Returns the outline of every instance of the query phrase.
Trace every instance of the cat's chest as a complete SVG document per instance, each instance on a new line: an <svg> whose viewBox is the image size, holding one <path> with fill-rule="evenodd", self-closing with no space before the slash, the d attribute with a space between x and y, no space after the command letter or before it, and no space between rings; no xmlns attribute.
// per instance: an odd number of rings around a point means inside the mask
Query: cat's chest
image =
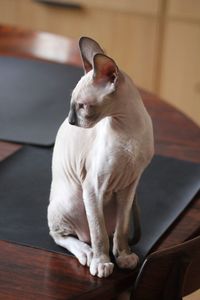
<svg viewBox="0 0 200 300"><path fill-rule="evenodd" d="M96 148L96 154L97 152L102 163L104 160L109 166L113 166L123 164L127 164L127 163L131 164L135 162L136 157L138 156L139 148L138 142L135 140L130 138L128 139L121 139L117 138L110 141L106 141L101 143L101 149L97 150Z"/></svg>
<svg viewBox="0 0 200 300"><path fill-rule="evenodd" d="M103 142L101 144L101 148L94 147L91 157L95 158L90 166L93 178L97 178L98 182L100 185L105 183L107 187L107 190L115 190L119 188L122 189L133 181L136 175L136 169L138 154L138 143L133 139L117 139L119 140ZM88 169L89 173L91 171Z"/></svg>

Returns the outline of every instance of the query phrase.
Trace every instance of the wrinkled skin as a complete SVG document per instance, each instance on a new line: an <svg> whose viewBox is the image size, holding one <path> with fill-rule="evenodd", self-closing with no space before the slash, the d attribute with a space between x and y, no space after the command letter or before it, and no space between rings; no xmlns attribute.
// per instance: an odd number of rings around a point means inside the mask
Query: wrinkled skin
<svg viewBox="0 0 200 300"><path fill-rule="evenodd" d="M129 77L118 69L114 61L105 55L99 45L94 41L88 38L82 38L80 42L81 53L85 70L85 74L79 81L72 94L70 111L68 117L61 126L58 132L54 149L52 167L52 181L50 197L50 203L48 209L48 222L51 235L57 244L71 251L77 258L82 265L87 265L90 269L90 273L99 277L107 277L112 273L114 266L109 257L109 237L113 237L113 253L120 268L136 268L139 259L135 253L131 253L128 243L129 222L137 185L144 170L151 160L154 152L152 123L136 88Z"/></svg>

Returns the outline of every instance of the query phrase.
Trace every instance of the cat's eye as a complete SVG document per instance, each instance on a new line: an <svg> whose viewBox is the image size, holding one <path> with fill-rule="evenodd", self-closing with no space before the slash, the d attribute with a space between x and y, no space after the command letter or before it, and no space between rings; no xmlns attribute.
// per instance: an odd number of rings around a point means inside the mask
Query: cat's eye
<svg viewBox="0 0 200 300"><path fill-rule="evenodd" d="M89 104L85 103L77 103L77 110L81 113L79 114L85 117L91 117L93 116L95 111L94 109L94 105Z"/></svg>
<svg viewBox="0 0 200 300"><path fill-rule="evenodd" d="M84 104L82 103L78 103L78 109L83 109L84 108Z"/></svg>

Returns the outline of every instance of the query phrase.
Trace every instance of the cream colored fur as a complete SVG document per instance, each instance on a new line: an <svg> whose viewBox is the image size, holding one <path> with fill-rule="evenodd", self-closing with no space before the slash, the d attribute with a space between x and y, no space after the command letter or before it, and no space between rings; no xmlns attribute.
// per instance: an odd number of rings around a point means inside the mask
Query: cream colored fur
<svg viewBox="0 0 200 300"><path fill-rule="evenodd" d="M112 272L114 266L109 257L109 237L113 237L113 253L120 268L135 268L138 262L138 256L130 251L128 243L128 236L130 216L137 186L142 173L151 160L154 152L152 122L142 102L140 95L129 77L118 69L113 60L104 55L102 50L96 42L88 38L82 38L81 52L85 66L86 73L79 81L72 94L71 103L72 107L68 117L61 126L57 135L54 149L52 167L52 181L50 197L50 203L48 209L48 222L51 235L57 244L71 251L77 258L82 265L87 265L90 269L90 273L99 277L108 277ZM77 123L71 126L69 123L73 115ZM87 57L87 51L90 51L90 58ZM87 117L88 113L93 117Z"/></svg>

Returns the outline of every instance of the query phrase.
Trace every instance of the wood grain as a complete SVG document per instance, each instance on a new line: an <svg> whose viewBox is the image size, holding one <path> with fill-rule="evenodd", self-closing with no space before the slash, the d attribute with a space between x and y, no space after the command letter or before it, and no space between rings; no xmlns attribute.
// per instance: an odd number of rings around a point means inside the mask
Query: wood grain
<svg viewBox="0 0 200 300"><path fill-rule="evenodd" d="M92 8L90 7L97 9L101 8L106 9L111 9L115 11L130 12L135 12L143 14L150 14L154 15L158 13L159 11L159 0L133 0L135 1L129 0L117 0L119 1L113 0L108 1L106 0L70 0L70 2L74 4L79 4L81 7L86 8ZM63 3L69 3L69 0L51 0L48 2L53 2L56 7L56 2Z"/></svg>
<svg viewBox="0 0 200 300"><path fill-rule="evenodd" d="M168 14L170 17L177 18L193 20L200 20L200 2L196 0L189 0L191 1L183 0L169 0L168 9Z"/></svg>
<svg viewBox="0 0 200 300"><path fill-rule="evenodd" d="M193 119L196 123L200 125L200 60L198 59L200 51L200 24L198 23L183 22L175 19L171 20L169 19L166 23L165 38L163 49L161 78L160 95L169 101L169 103L173 103L177 108L184 112Z"/></svg>
<svg viewBox="0 0 200 300"><path fill-rule="evenodd" d="M112 300L121 291L133 285L136 273L129 271L121 271L116 268L114 273L109 279L97 279L89 275L88 269L79 265L76 259L34 248L16 245L1 241L0 244L1 251L0 260L0 298L5 299L96 299L104 298ZM194 123L172 106L160 100L161 99L150 93L140 89L145 104L153 120L155 136L156 153L196 162L200 162L200 129ZM55 36L55 35L18 29L9 26L5 27L0 26L0 55L11 55L62 63L66 63L80 65L81 61L78 54L77 43L73 40ZM155 247L154 250L161 250L167 247L179 244L199 234L200 230L199 218L200 212L200 195L197 195L190 205L171 227ZM200 255L198 260L192 264L190 268L190 272L185 287L185 294L194 290L200 287L200 276L199 269L197 264L200 260ZM0 142L0 157L3 159L18 150L22 145ZM55 50L54 42L63 49L59 57L58 52L51 50L51 46ZM63 50L65 56L61 55ZM54 53L50 57L49 53Z"/></svg>
<svg viewBox="0 0 200 300"><path fill-rule="evenodd" d="M199 62L200 42L199 38L200 26L200 2L196 0L112 0L108 1L104 0L71 0L70 2L80 4L81 9L67 9L62 7L46 5L33 0L0 0L0 23L16 25L35 30L40 30L47 31L73 38L78 38L82 35L88 35L95 38L101 43L109 54L116 60L120 67L128 73L135 81L139 85L153 92L155 92L162 97L192 118L196 123L200 125L199 107L200 91L200 67ZM68 0L59 0L58 2L68 3Z"/></svg>
<svg viewBox="0 0 200 300"><path fill-rule="evenodd" d="M81 0L82 9L71 10L60 7L53 7L29 0L14 0L10 1L4 0L0 0L0 22L4 24L10 24L19 26L30 29L46 31L77 39L81 36L89 36L95 38L103 45L106 52L114 58L122 69L126 71L140 85L149 90L153 90L155 83L155 65L157 58L157 33L158 23L157 14L159 7L159 0L125 0L125 4L123 0L118 1L86 0Z"/></svg>
<svg viewBox="0 0 200 300"><path fill-rule="evenodd" d="M173 247L160 251L155 252L149 255L146 259L136 280L136 283L134 287L132 300L166 300L170 299L177 300L181 300L185 283L185 273L187 274L189 270L191 263L199 257L200 251L199 252L200 244L200 236L192 239L191 240Z"/></svg>
<svg viewBox="0 0 200 300"><path fill-rule="evenodd" d="M87 267L82 267L74 257L64 255L36 249L29 247L11 244L0 240L1 253L0 258L0 299L8 300L21 299L19 300L35 299L39 300L50 299L64 299L73 299L88 300L92 299L101 300L102 296L109 300L131 285L137 273L132 271L115 270L112 276L106 279L101 279L91 276Z"/></svg>

